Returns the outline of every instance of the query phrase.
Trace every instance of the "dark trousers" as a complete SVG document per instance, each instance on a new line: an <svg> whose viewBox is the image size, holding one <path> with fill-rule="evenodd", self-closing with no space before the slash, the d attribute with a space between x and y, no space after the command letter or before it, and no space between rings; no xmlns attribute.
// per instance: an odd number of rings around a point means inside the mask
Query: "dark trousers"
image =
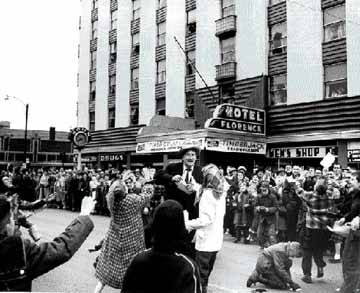
<svg viewBox="0 0 360 293"><path fill-rule="evenodd" d="M341 288L341 293L347 293L360 292L360 231L351 231L349 235L346 240L343 255L343 274L344 282Z"/></svg>
<svg viewBox="0 0 360 293"><path fill-rule="evenodd" d="M304 275L311 276L312 258L313 258L317 266L322 268L326 266L326 264L323 259L323 254L326 249L328 243L329 235L328 231L320 229L315 229L305 228L305 234L303 248L303 252L302 267Z"/></svg>
<svg viewBox="0 0 360 293"><path fill-rule="evenodd" d="M216 258L217 252L212 252L196 251L196 261L199 267L199 271L201 279L201 283L203 290L203 292L206 292L208 284L208 280L211 272L212 272L213 268Z"/></svg>
<svg viewBox="0 0 360 293"><path fill-rule="evenodd" d="M296 232L297 228L298 214L296 213L288 213L286 218L287 224L287 241L296 241L297 237Z"/></svg>

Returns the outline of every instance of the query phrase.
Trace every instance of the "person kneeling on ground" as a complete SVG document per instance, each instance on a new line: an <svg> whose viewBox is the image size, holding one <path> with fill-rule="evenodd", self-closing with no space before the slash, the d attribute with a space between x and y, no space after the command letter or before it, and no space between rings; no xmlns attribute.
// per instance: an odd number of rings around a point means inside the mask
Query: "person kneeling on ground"
<svg viewBox="0 0 360 293"><path fill-rule="evenodd" d="M300 244L297 242L281 242L264 249L257 259L256 267L255 269L247 281L247 287L250 287L257 282L259 282L273 289L291 289L295 291L300 289L299 285L292 281L290 272L290 268L292 265L292 261L289 257L301 257L301 253Z"/></svg>
<svg viewBox="0 0 360 293"><path fill-rule="evenodd" d="M20 236L15 236L15 224L10 202L6 196L0 194L0 291L31 291L32 280L44 274L69 260L80 247L92 230L94 226L92 221L89 216L90 213L94 207L95 203L89 196L83 199L80 216L75 219L66 229L66 230L51 242L44 242L38 245L28 239L25 239Z"/></svg>

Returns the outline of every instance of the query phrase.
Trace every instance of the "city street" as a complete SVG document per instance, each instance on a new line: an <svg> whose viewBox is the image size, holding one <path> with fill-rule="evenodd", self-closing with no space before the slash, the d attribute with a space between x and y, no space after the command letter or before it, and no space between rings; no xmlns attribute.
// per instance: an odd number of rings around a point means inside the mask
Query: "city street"
<svg viewBox="0 0 360 293"><path fill-rule="evenodd" d="M37 279L33 283L33 291L50 292L92 292L96 284L94 273L93 263L97 253L89 253L87 249L92 247L100 241L106 232L110 218L99 216L92 216L95 226L94 230L75 256L67 263L60 267ZM213 272L210 279L210 287L209 292L252 292L254 288L246 288L246 280L254 267L259 248L255 245L233 244L231 237L226 237L222 251L218 255ZM342 278L341 264L328 264L325 270L325 276L322 280L314 278L314 283L310 285L303 283L300 278L302 277L300 259L296 259L292 268L292 273L294 280L302 286L303 292L325 293L334 292L336 288L340 286ZM47 209L39 212L29 219L37 225L43 236L42 241L50 240L62 232L70 221L76 217L75 213L67 211L51 209ZM115 290L107 287L103 292L119 292L119 290ZM275 290L268 290L268 292L283 292ZM313 274L315 274L316 267L313 267Z"/></svg>

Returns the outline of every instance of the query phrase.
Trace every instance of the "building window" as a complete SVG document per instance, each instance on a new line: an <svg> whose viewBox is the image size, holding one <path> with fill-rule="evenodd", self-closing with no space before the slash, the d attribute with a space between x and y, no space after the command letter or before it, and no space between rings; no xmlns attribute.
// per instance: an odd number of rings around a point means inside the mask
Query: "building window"
<svg viewBox="0 0 360 293"><path fill-rule="evenodd" d="M114 96L116 92L116 75L111 75L109 78L109 96Z"/></svg>
<svg viewBox="0 0 360 293"><path fill-rule="evenodd" d="M167 6L167 0L158 0L158 8L160 9Z"/></svg>
<svg viewBox="0 0 360 293"><path fill-rule="evenodd" d="M185 116L185 118L194 118L194 94L192 93L188 93L186 96Z"/></svg>
<svg viewBox="0 0 360 293"><path fill-rule="evenodd" d="M347 37L346 36L345 15L345 5L341 5L341 6L332 7L324 10L324 42L328 42L334 40Z"/></svg>
<svg viewBox="0 0 360 293"><path fill-rule="evenodd" d="M114 128L115 126L115 108L109 108L108 111L108 128Z"/></svg>
<svg viewBox="0 0 360 293"><path fill-rule="evenodd" d="M282 22L271 27L270 32L270 38L271 36L270 45L270 54L273 55L284 53L286 52L287 42L287 24L286 22Z"/></svg>
<svg viewBox="0 0 360 293"><path fill-rule="evenodd" d="M221 62L222 64L230 62L235 62L235 37L230 37L232 38L229 38L221 40Z"/></svg>
<svg viewBox="0 0 360 293"><path fill-rule="evenodd" d="M160 46L165 44L166 42L166 22L162 22L158 24L157 29L157 46Z"/></svg>
<svg viewBox="0 0 360 293"><path fill-rule="evenodd" d="M95 112L93 111L91 112L89 112L89 129L90 131L94 131L95 129Z"/></svg>
<svg viewBox="0 0 360 293"><path fill-rule="evenodd" d="M196 9L194 9L187 12L187 33L188 35L196 32Z"/></svg>
<svg viewBox="0 0 360 293"><path fill-rule="evenodd" d="M139 19L140 17L140 0L133 0L133 20Z"/></svg>
<svg viewBox="0 0 360 293"><path fill-rule="evenodd" d="M110 44L110 64L116 63L117 55L117 42L115 42Z"/></svg>
<svg viewBox="0 0 360 293"><path fill-rule="evenodd" d="M96 67L96 63L97 51L93 51L89 54L91 55L90 58L90 65L91 69L95 69Z"/></svg>
<svg viewBox="0 0 360 293"><path fill-rule="evenodd" d="M116 10L114 11L112 11L111 14L111 26L110 24L111 30L113 30L117 28L117 15L118 11Z"/></svg>
<svg viewBox="0 0 360 293"><path fill-rule="evenodd" d="M343 63L339 64L335 64L330 66L326 66L324 69L325 76L324 81L325 79L325 92L326 98L342 97L347 95L347 68L346 63Z"/></svg>
<svg viewBox="0 0 360 293"><path fill-rule="evenodd" d="M194 67L195 63L195 50L191 50L191 51L186 52L186 63L187 61L186 70L186 75L191 75L195 73Z"/></svg>
<svg viewBox="0 0 360 293"><path fill-rule="evenodd" d="M97 8L98 8L98 0L93 0L92 3L92 8L93 10Z"/></svg>
<svg viewBox="0 0 360 293"><path fill-rule="evenodd" d="M165 98L160 98L162 99L157 99L156 102L156 115L160 115L165 116L166 114L166 105Z"/></svg>
<svg viewBox="0 0 360 293"><path fill-rule="evenodd" d="M162 60L157 62L157 83L161 83L166 82L166 60Z"/></svg>
<svg viewBox="0 0 360 293"><path fill-rule="evenodd" d="M134 90L138 89L139 85L139 68L135 68L131 70L131 89Z"/></svg>
<svg viewBox="0 0 360 293"><path fill-rule="evenodd" d="M219 94L222 102L227 103L231 103L232 105L235 101L235 90L232 82L227 84L224 84L219 87Z"/></svg>
<svg viewBox="0 0 360 293"><path fill-rule="evenodd" d="M134 105L130 107L130 124L133 125L138 125L139 119L139 112L138 105Z"/></svg>
<svg viewBox="0 0 360 293"><path fill-rule="evenodd" d="M269 4L270 6L275 5L282 2L285 2L287 0L269 0Z"/></svg>
<svg viewBox="0 0 360 293"><path fill-rule="evenodd" d="M96 20L92 22L92 32L91 37L92 39L96 39L97 37L97 29L98 21Z"/></svg>
<svg viewBox="0 0 360 293"><path fill-rule="evenodd" d="M287 76L285 75L277 75L270 77L270 104L273 105L286 104L287 100Z"/></svg>
<svg viewBox="0 0 360 293"><path fill-rule="evenodd" d="M222 18L224 18L231 15L235 15L235 0L221 0L221 12Z"/></svg>
<svg viewBox="0 0 360 293"><path fill-rule="evenodd" d="M95 101L96 97L96 81L92 81L91 83L90 81L90 101Z"/></svg>

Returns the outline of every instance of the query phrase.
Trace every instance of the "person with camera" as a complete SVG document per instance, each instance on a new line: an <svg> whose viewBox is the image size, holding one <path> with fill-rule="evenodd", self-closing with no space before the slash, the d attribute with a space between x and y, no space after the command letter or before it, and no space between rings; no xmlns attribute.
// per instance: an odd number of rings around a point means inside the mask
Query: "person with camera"
<svg viewBox="0 0 360 293"><path fill-rule="evenodd" d="M82 203L80 215L74 220L70 224L60 235L50 242L45 242L38 244L15 234L15 223L11 203L5 195L0 195L0 287L0 291L31 291L32 284L32 280L46 273L69 260L81 246L95 226L89 216L96 203L89 197L84 198Z"/></svg>

